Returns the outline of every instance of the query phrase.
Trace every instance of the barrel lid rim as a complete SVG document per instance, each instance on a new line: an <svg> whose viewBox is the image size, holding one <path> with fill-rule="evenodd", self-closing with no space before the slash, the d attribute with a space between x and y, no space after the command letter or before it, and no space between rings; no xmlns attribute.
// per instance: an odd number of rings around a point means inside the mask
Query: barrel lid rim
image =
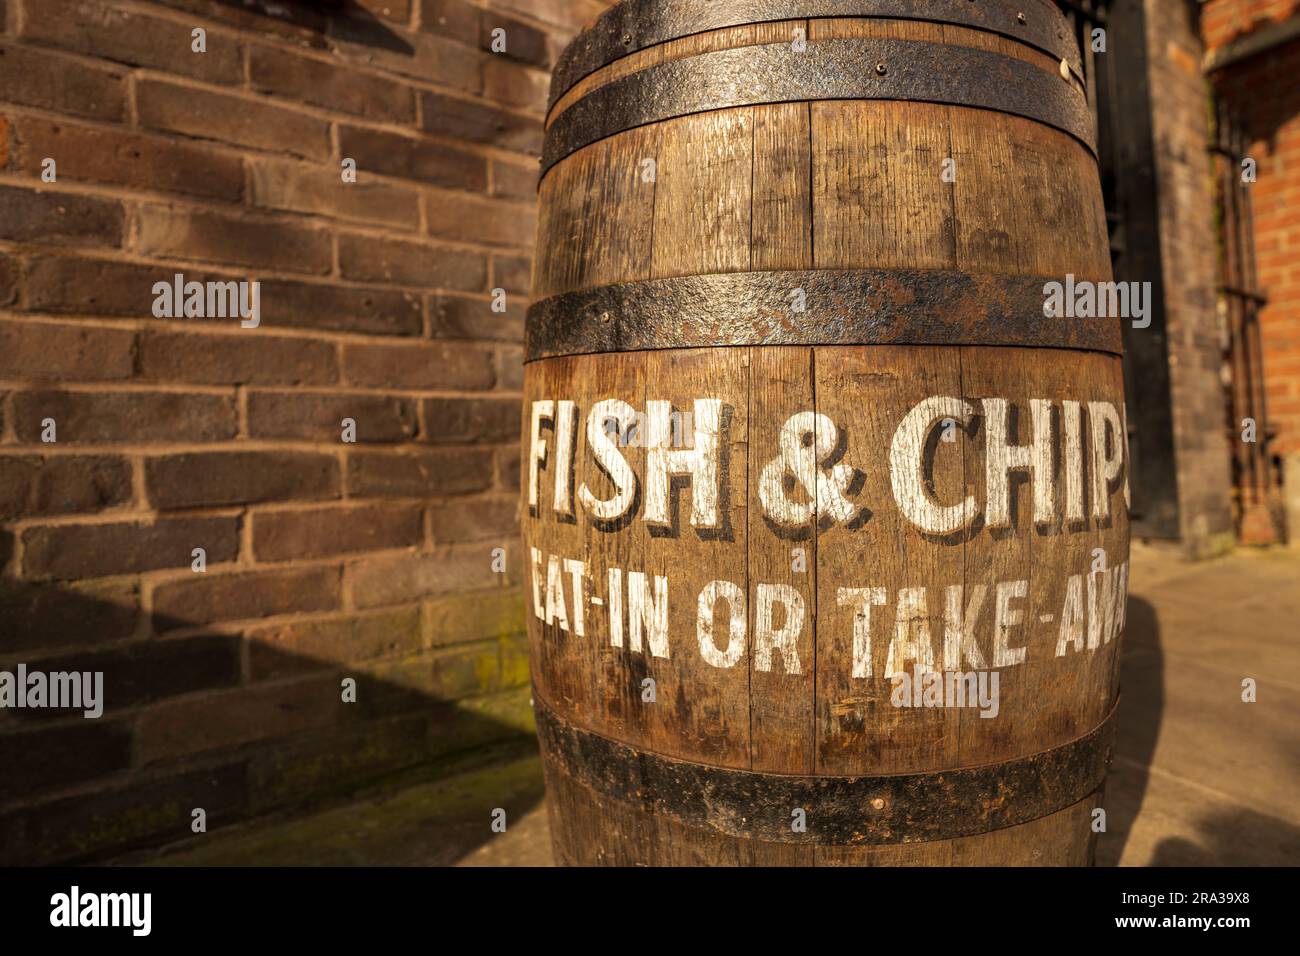
<svg viewBox="0 0 1300 956"><path fill-rule="evenodd" d="M1071 136L1096 158L1098 154L1093 118L1083 91L1035 65L994 51L914 39L853 37L829 39L796 54L770 47L721 49L659 63L611 81L572 103L546 130L539 167L543 179L557 163L590 144L636 127L693 114L743 106L844 99L919 101L995 110L1041 122ZM877 61L896 63L902 68L879 73L861 71L860 64Z"/></svg>
<svg viewBox="0 0 1300 956"><path fill-rule="evenodd" d="M548 118L559 100L584 78L628 55L670 41L730 27L795 19L811 20L836 18L901 19L963 26L1003 36L1060 59L1064 59L1077 80L1084 82L1082 59L1063 13L1052 0L1033 0L1043 12L1057 20L1053 41L1050 28L1038 29L1039 20L1023 23L1016 18L1023 15L1022 4L1005 0L947 0L956 16L941 16L934 8L940 0L753 0L732 16L725 11L715 13L716 19L696 28L674 27L668 21L668 9L693 0L620 0L583 29L561 52L554 67L547 106ZM1003 30L980 19L991 6L1007 14L1008 26ZM729 1L709 0L711 12ZM809 7L826 10L820 13L807 13Z"/></svg>

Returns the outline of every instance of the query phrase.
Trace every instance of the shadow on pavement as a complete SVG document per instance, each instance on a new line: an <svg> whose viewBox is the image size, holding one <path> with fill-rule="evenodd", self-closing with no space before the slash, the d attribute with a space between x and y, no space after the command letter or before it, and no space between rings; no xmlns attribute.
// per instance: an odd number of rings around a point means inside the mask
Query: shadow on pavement
<svg viewBox="0 0 1300 956"><path fill-rule="evenodd" d="M1113 766L1109 776L1104 805L1107 811L1107 830L1097 840L1096 865L1114 866L1119 864L1134 824L1142 808L1149 782L1150 768L1159 735L1165 703L1164 666L1160 624L1155 607L1143 598L1129 596L1119 679L1121 695L1115 753L1118 766Z"/></svg>

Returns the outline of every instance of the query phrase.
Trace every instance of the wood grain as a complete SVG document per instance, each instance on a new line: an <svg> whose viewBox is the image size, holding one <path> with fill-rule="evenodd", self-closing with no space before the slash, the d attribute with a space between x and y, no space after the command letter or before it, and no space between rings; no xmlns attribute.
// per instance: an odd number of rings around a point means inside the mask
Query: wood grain
<svg viewBox="0 0 1300 956"><path fill-rule="evenodd" d="M1104 208L1094 159L1067 134L1022 118L961 107L889 101L828 101L738 108L678 118L621 133L579 150L549 172L540 185L534 299L611 283L658 276L799 267L810 250L816 268L958 268L966 271L1040 275L1106 281L1111 278ZM642 182L641 162L656 160L656 183ZM943 160L954 160L955 182L943 181Z"/></svg>

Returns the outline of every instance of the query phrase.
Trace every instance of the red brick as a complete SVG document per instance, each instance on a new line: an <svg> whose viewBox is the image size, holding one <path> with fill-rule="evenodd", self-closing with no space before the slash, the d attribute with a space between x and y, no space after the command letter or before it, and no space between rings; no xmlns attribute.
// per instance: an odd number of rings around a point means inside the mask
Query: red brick
<svg viewBox="0 0 1300 956"><path fill-rule="evenodd" d="M210 335L189 333L146 332L141 334L138 359L140 380L213 385L234 384L273 385L325 385L337 381L335 348L331 344L304 338L273 336L248 330L229 334Z"/></svg>
<svg viewBox="0 0 1300 956"><path fill-rule="evenodd" d="M487 498L451 501L430 507L434 542L441 544L449 544L493 539L498 540L519 534L518 502L513 496L508 498Z"/></svg>
<svg viewBox="0 0 1300 956"><path fill-rule="evenodd" d="M140 614L138 587L135 582L91 582L74 585L38 585L8 577L0 577L0 618L5 624L0 630L0 654L12 655L17 652L40 649L43 653L60 646L108 644L134 635Z"/></svg>
<svg viewBox="0 0 1300 956"><path fill-rule="evenodd" d="M426 343L400 343L402 344L344 345L342 351L342 365L345 380L350 384L368 387L395 389L440 389L471 390L492 388L495 378L491 353L485 350L466 346L456 347Z"/></svg>
<svg viewBox="0 0 1300 956"><path fill-rule="evenodd" d="M521 455L519 446L500 450L497 454L498 465L497 474L499 483L503 488L516 491L520 490L521 474Z"/></svg>
<svg viewBox="0 0 1300 956"><path fill-rule="evenodd" d="M448 451L419 451L396 453L374 452L351 452L348 456L347 474L348 494L354 496L413 497L478 491L490 487L492 480L492 459L489 451L475 449Z"/></svg>
<svg viewBox="0 0 1300 956"><path fill-rule="evenodd" d="M465 443L516 440L520 433L521 402L515 399L462 398L424 398L424 411L427 434L424 439L437 443Z"/></svg>
<svg viewBox="0 0 1300 956"><path fill-rule="evenodd" d="M132 472L129 460L115 456L78 456L0 455L0 518L6 518L97 511L129 503L132 499Z"/></svg>
<svg viewBox="0 0 1300 956"><path fill-rule="evenodd" d="M333 52L344 62L411 77L421 84L433 83L474 94L481 88L480 63L482 55L478 50L425 33L398 32L357 21L339 18L331 22L331 36L336 39Z"/></svg>
<svg viewBox="0 0 1300 956"><path fill-rule="evenodd" d="M0 86L5 101L31 107L105 120L117 120L124 116L126 108L126 85L120 72L90 66L66 56L0 43Z"/></svg>
<svg viewBox="0 0 1300 956"><path fill-rule="evenodd" d="M106 3L83 0L40 0L24 4L21 35L27 41L55 46L81 54L132 65L150 67L215 83L237 84L243 80L241 47L228 34L208 33L205 53L193 52L192 26L136 12L107 8Z"/></svg>
<svg viewBox="0 0 1300 956"><path fill-rule="evenodd" d="M55 419L58 443L97 442L191 442L233 439L237 430L237 416L233 396L176 392L81 392L42 390L21 392L14 396L15 425L20 441L39 443L43 418Z"/></svg>
<svg viewBox="0 0 1300 956"><path fill-rule="evenodd" d="M149 459L145 461L145 478L150 502L159 509L232 505L291 499L304 500L336 498L340 492L340 474L337 458L326 454L275 451L185 453Z"/></svg>
<svg viewBox="0 0 1300 956"><path fill-rule="evenodd" d="M432 651L398 660L369 663L360 676L360 686L365 694L358 700L362 714L368 722L422 713L443 732L454 726L456 715L461 713L452 701L435 697L438 679ZM494 676L497 669L495 660L482 668L486 677ZM458 750L457 746L444 744L444 752ZM465 740L466 736L463 732L460 739Z"/></svg>
<svg viewBox="0 0 1300 956"><path fill-rule="evenodd" d="M364 720L312 732L284 741L277 741L275 748L264 748L249 755L249 792L255 812L316 798L324 790L340 791L427 761L428 715L417 713L386 721Z"/></svg>
<svg viewBox="0 0 1300 956"><path fill-rule="evenodd" d="M391 612L334 620L305 621L247 630L250 679L259 680L279 677L384 657L410 654L422 649L423 631L419 607L412 607Z"/></svg>
<svg viewBox="0 0 1300 956"><path fill-rule="evenodd" d="M209 826L222 826L244 811L245 762L230 764L162 777L134 775L126 785L101 786L60 799L18 808L0 817L0 862L7 865L81 861L89 855L119 852L137 845L165 843L188 831L192 821L190 808L201 807L207 811Z"/></svg>
<svg viewBox="0 0 1300 956"><path fill-rule="evenodd" d="M418 710L429 712L431 702L454 701L495 691L501 687L501 650L497 643L485 643L441 650L393 661L387 661L367 666L364 672L371 686L363 685L365 691L364 702L359 698L367 717L383 716Z"/></svg>
<svg viewBox="0 0 1300 956"><path fill-rule="evenodd" d="M485 98L512 107L536 114L539 118L545 115L548 100L549 84L549 74L512 61L502 56L491 55L486 58L483 65L483 94Z"/></svg>
<svg viewBox="0 0 1300 956"><path fill-rule="evenodd" d="M325 49L329 46L325 35L329 24L328 15L307 5L298 4L286 5L276 0L244 0L233 6L219 0L152 0L159 5L201 15L203 19L226 25L248 36L290 40L304 47Z"/></svg>
<svg viewBox="0 0 1300 956"><path fill-rule="evenodd" d="M525 301L522 296L507 296L507 311L503 313L492 312L490 300L458 296L436 295L429 298L430 335L439 339L459 339L522 342L524 337Z"/></svg>
<svg viewBox="0 0 1300 956"><path fill-rule="evenodd" d="M430 288L444 288L470 291L482 289L486 278L486 260L482 254L398 240L384 240L367 236L341 235L338 241L340 270L344 277L361 281L375 281Z"/></svg>
<svg viewBox="0 0 1300 956"><path fill-rule="evenodd" d="M35 381L105 381L129 379L133 373L135 335L128 331L66 324L0 321L0 379Z"/></svg>
<svg viewBox="0 0 1300 956"><path fill-rule="evenodd" d="M357 0L356 6L367 12L391 21L397 24L406 24L411 20L412 0Z"/></svg>
<svg viewBox="0 0 1300 956"><path fill-rule="evenodd" d="M448 146L430 138L401 135L389 132L342 125L339 129L341 155L356 159L360 171L371 171L386 175L425 182L449 188L481 192L486 188L488 162L484 157Z"/></svg>
<svg viewBox="0 0 1300 956"><path fill-rule="evenodd" d="M123 212L120 202L72 194L54 192L39 188L26 188L0 185L0 239L22 242L61 244L96 247L120 247L122 238Z"/></svg>
<svg viewBox="0 0 1300 956"><path fill-rule="evenodd" d="M539 119L493 107L481 102L451 97L438 93L423 91L421 95L421 112L424 131L447 137L496 146L503 149L519 151L535 155L540 153L542 138L542 127Z"/></svg>
<svg viewBox="0 0 1300 956"><path fill-rule="evenodd" d="M241 159L203 147L132 132L102 130L23 116L16 125L14 168L38 177L45 157L56 158L59 180L82 180L199 196L235 202L243 199L244 177Z"/></svg>
<svg viewBox="0 0 1300 956"><path fill-rule="evenodd" d="M258 561L278 561L349 553L411 547L420 543L423 533L421 512L417 506L369 505L256 512L253 517L253 548Z"/></svg>
<svg viewBox="0 0 1300 956"><path fill-rule="evenodd" d="M389 80L293 54L278 48L255 46L250 50L250 79L253 89L332 110L398 123L409 123L415 119L414 96L410 88Z"/></svg>
<svg viewBox="0 0 1300 956"><path fill-rule="evenodd" d="M203 211L146 205L139 208L137 220L137 247L145 254L162 257L206 260L296 272L322 274L330 271L332 262L331 240L324 229L305 228L291 223L255 221Z"/></svg>
<svg viewBox="0 0 1300 956"><path fill-rule="evenodd" d="M424 328L419 295L391 290L340 287L334 285L265 280L261 284L261 308L264 325L302 327L380 335L419 336Z"/></svg>
<svg viewBox="0 0 1300 956"><path fill-rule="evenodd" d="M103 672L107 712L196 691L229 687L238 683L240 675L240 643L237 636L202 634L189 637L160 640L136 641L114 647L48 657L32 661L28 666L45 671Z"/></svg>
<svg viewBox="0 0 1300 956"><path fill-rule="evenodd" d="M195 699L179 699L162 703L143 712L138 719L136 729L136 758L144 764L232 747L260 740L285 736L337 723L346 713L338 678L333 675L311 676L289 684L280 683L243 687Z"/></svg>
<svg viewBox="0 0 1300 956"><path fill-rule="evenodd" d="M70 256L34 256L27 262L25 280L28 309L32 311L82 314L94 316L123 316L151 318L154 299L153 286L160 281L171 281L177 269L157 266L147 266ZM237 280L238 276L184 269L186 281Z"/></svg>
<svg viewBox="0 0 1300 956"><path fill-rule="evenodd" d="M137 105L141 125L149 128L170 130L203 139L213 139L264 150L288 153L313 159L324 160L330 159L329 124L322 120L251 98L240 98L151 79L140 79L137 83Z"/></svg>
<svg viewBox="0 0 1300 956"><path fill-rule="evenodd" d="M491 282L493 288L503 288L508 292L526 297L530 294L532 262L528 257L495 255L491 256L492 272Z"/></svg>
<svg viewBox="0 0 1300 956"><path fill-rule="evenodd" d="M535 163L526 165L494 160L491 164L492 185L491 190L492 195L521 199L532 202L536 200L538 184L538 168Z"/></svg>
<svg viewBox="0 0 1300 956"><path fill-rule="evenodd" d="M158 633L180 627L226 621L238 621L298 612L328 611L337 608L340 598L340 576L337 567L269 570L231 574L194 574L187 578L160 584L154 589L153 606L154 631Z"/></svg>
<svg viewBox="0 0 1300 956"><path fill-rule="evenodd" d="M522 349L505 347L498 350L498 381L500 389L508 391L522 391L523 383L524 354Z"/></svg>
<svg viewBox="0 0 1300 956"><path fill-rule="evenodd" d="M18 302L20 294L21 274L21 263L14 257L0 251L0 308L11 306Z"/></svg>
<svg viewBox="0 0 1300 956"><path fill-rule="evenodd" d="M254 162L251 166L251 198L256 205L348 220L389 224L411 229L418 227L418 193L389 184L369 181L361 175L355 183L343 182L340 171L270 160Z"/></svg>
<svg viewBox="0 0 1300 956"><path fill-rule="evenodd" d="M0 734L0 760L7 771L0 776L0 803L60 787L64 787L128 768L131 760L131 729L128 721L83 720L61 726L31 728Z"/></svg>
<svg viewBox="0 0 1300 956"><path fill-rule="evenodd" d="M536 216L532 206L498 199L492 199L465 194L439 192L425 195L427 229L431 235L472 242L525 248L532 245L536 228Z"/></svg>
<svg viewBox="0 0 1300 956"><path fill-rule="evenodd" d="M519 20L504 16L495 10L484 11L481 26L480 46L486 51L492 50L493 30L500 29L505 31L505 50L499 54L492 54L528 63L546 70L551 68L552 60L546 33Z"/></svg>
<svg viewBox="0 0 1300 956"><path fill-rule="evenodd" d="M24 546L23 573L30 578L75 579L137 573L164 568L189 567L193 560L192 549L204 547L208 566L234 559L238 551L239 521L235 517L161 518L153 523L126 522L86 525L66 525L29 528L21 534Z"/></svg>
<svg viewBox="0 0 1300 956"><path fill-rule="evenodd" d="M475 591L433 600L426 605L426 614L430 623L432 640L435 645L448 645L524 633L526 625L524 595L516 589L489 591Z"/></svg>
<svg viewBox="0 0 1300 956"><path fill-rule="evenodd" d="M483 11L464 0L422 0L420 21L421 29L466 44L476 44L481 34L481 23Z"/></svg>
<svg viewBox="0 0 1300 956"><path fill-rule="evenodd" d="M440 548L432 555L403 555L369 558L346 567L345 577L349 591L356 606L364 608L398 604L419 600L426 597L482 588L499 588L504 586L507 575L492 571L494 544L484 543Z"/></svg>
<svg viewBox="0 0 1300 956"><path fill-rule="evenodd" d="M258 391L248 396L249 435L256 438L284 438L339 443L340 448L348 447L341 441L343 419L350 418L356 422L356 439L358 443L406 441L414 437L417 425L414 400L381 395Z"/></svg>

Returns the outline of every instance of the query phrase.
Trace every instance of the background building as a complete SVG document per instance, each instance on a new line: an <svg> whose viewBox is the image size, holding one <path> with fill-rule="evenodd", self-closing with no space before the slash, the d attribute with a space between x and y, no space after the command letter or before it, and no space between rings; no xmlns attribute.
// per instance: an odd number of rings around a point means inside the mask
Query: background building
<svg viewBox="0 0 1300 956"><path fill-rule="evenodd" d="M1152 282L1156 312L1150 329L1126 329L1129 430L1134 466L1134 528L1137 535L1180 541L1194 557L1220 553L1238 539L1249 544L1282 541L1300 522L1296 500L1297 370L1294 281L1297 192L1288 183L1287 155L1295 164L1298 82L1297 4L1286 0L1213 0L1204 4L1174 0L1118 0L1111 3L1060 3L1070 12L1090 61L1116 279ZM1094 53L1096 27L1105 31L1106 53ZM1254 422L1254 441L1242 440L1246 422Z"/></svg>

